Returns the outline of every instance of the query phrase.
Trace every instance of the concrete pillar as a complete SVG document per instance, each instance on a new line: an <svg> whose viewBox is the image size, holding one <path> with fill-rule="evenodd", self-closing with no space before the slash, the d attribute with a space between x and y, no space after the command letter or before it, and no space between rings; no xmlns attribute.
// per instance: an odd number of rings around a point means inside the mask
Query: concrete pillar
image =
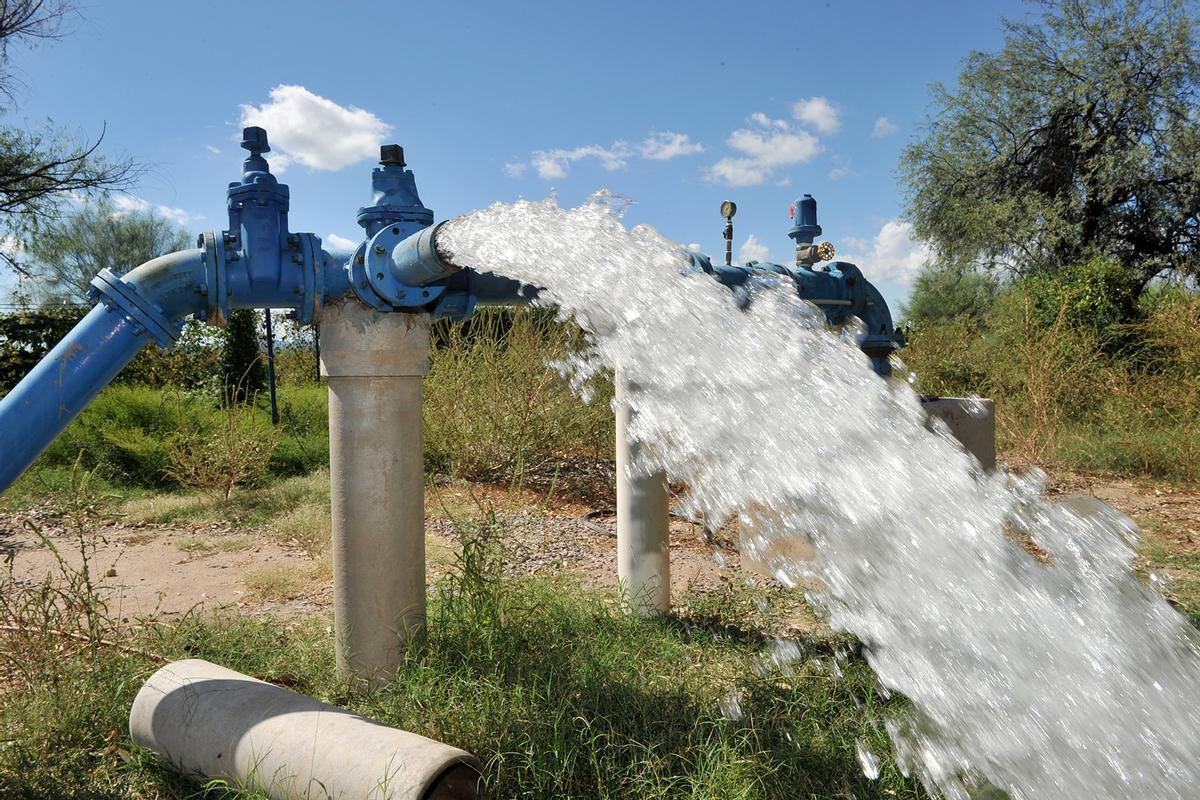
<svg viewBox="0 0 1200 800"><path fill-rule="evenodd" d="M374 798L378 800L475 800L484 796L479 762L465 751L355 715L350 712L199 659L190 659L168 664L152 675L138 693L130 711L130 737L185 774L225 780L276 800L308 800L312 798Z"/></svg>
<svg viewBox="0 0 1200 800"><path fill-rule="evenodd" d="M668 613L670 609L670 577L668 493L664 473L657 472L648 476L631 478L627 471L637 456L638 446L630 442L626 434L632 412L620 402L627 392L627 386L619 368L614 377L616 400L616 482L618 577L626 606L635 612L645 616Z"/></svg>
<svg viewBox="0 0 1200 800"><path fill-rule="evenodd" d="M952 434L968 452L975 456L985 470L994 470L996 462L995 404L993 400L981 398L928 397L922 399L922 406L930 418L937 418L946 423Z"/></svg>
<svg viewBox="0 0 1200 800"><path fill-rule="evenodd" d="M337 667L340 675L378 685L391 680L410 638L420 632L425 620L424 468L423 459L422 381L429 368L430 316L376 312L350 298L322 312L321 374L328 377L334 598Z"/></svg>

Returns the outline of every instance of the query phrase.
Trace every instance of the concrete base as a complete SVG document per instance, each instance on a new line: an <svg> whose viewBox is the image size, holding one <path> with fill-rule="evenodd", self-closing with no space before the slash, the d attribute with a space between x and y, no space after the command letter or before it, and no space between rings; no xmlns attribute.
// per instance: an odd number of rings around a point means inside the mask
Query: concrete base
<svg viewBox="0 0 1200 800"><path fill-rule="evenodd" d="M130 714L130 733L134 742L151 750L180 771L206 779L223 778L238 787L260 791L274 800L307 800L314 798L393 800L473 800L484 797L479 761L467 752L351 714L352 713L196 658L169 664L151 676L135 698Z"/></svg>
<svg viewBox="0 0 1200 800"><path fill-rule="evenodd" d="M628 390L619 369L614 379L616 401L616 448L617 572L624 602L627 608L646 617L670 612L670 574L668 493L664 473L658 472L647 476L631 477L628 470L637 457L638 446L631 443L626 433L633 412L621 402Z"/></svg>
<svg viewBox="0 0 1200 800"><path fill-rule="evenodd" d="M922 399L922 405L929 417L939 419L946 423L954 437L963 445L966 450L976 457L985 470L995 469L996 460L995 406L992 399L932 397Z"/></svg>
<svg viewBox="0 0 1200 800"><path fill-rule="evenodd" d="M329 402L332 542L337 667L341 676L379 685L389 680L399 665L409 639L421 631L425 618L424 491L422 381L429 368L429 315L380 314L351 299L323 311L321 373L328 378Z"/></svg>

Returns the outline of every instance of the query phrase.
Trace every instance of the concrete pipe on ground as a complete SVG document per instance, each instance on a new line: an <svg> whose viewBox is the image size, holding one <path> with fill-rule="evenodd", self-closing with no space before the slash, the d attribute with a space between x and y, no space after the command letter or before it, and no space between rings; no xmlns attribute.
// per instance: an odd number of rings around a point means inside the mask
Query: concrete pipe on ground
<svg viewBox="0 0 1200 800"><path fill-rule="evenodd" d="M339 675L379 686L392 678L411 638L421 633L426 614L422 381L429 368L429 337L431 321L428 314L380 314L351 298L325 309L322 320L321 373L328 378L329 407L332 541L336 657Z"/></svg>
<svg viewBox="0 0 1200 800"><path fill-rule="evenodd" d="M636 460L639 446L629 440L627 429L634 413L625 400L630 387L618 368L614 373L616 434L615 448L616 454L617 563L619 584L626 607L645 617L670 612L670 574L668 494L665 476L661 471L645 475L630 475L630 468Z"/></svg>
<svg viewBox="0 0 1200 800"><path fill-rule="evenodd" d="M183 773L208 779L223 779L235 786L261 791L274 800L310 800L317 797L344 800L474 800L485 796L478 759L465 751L358 716L350 712L199 659L190 659L168 664L151 676L136 696L130 714L130 733L134 742L149 749Z"/></svg>

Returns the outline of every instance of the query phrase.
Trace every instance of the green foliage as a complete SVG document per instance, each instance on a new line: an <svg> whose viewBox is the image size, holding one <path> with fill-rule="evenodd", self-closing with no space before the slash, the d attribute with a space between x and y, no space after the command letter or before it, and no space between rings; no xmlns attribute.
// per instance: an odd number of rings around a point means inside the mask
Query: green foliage
<svg viewBox="0 0 1200 800"><path fill-rule="evenodd" d="M166 472L170 464L166 445L185 422L190 425L217 427L216 411L206 401L175 392L161 392L142 387L115 385L103 391L49 447L37 462L51 467L71 464L81 451L85 453L85 467L99 470L101 475L115 483L138 486L162 486L168 483Z"/></svg>
<svg viewBox="0 0 1200 800"><path fill-rule="evenodd" d="M276 432L256 410L233 403L223 410L221 420L215 430L193 429L176 434L167 445L168 466L165 472L183 486L196 489L227 503L235 487L257 484L266 475L270 458L278 440Z"/></svg>
<svg viewBox="0 0 1200 800"><path fill-rule="evenodd" d="M1121 266L1108 259L1096 257L1080 265L1068 267L1055 277L1041 275L1028 278L1021 285L1021 292L1031 300L1033 313L1039 326L1045 328L1052 326L1060 316L1067 327L1088 332L1100 342L1106 344L1125 341L1127 337L1122 327L1136 320L1138 310L1136 297Z"/></svg>
<svg viewBox="0 0 1200 800"><path fill-rule="evenodd" d="M201 454L206 446L219 446L230 434L230 413L237 416L233 426L245 439L244 446L260 452L267 471L249 476L251 484L269 477L286 477L315 471L328 466L327 410L324 387L293 388L281 395L281 425L272 431L268 413L260 404L225 410L209 393L154 389L146 386L114 385L104 390L41 456L35 466L43 469L68 467L83 450L84 465L120 487L177 487L181 474L171 458L190 448Z"/></svg>
<svg viewBox="0 0 1200 800"><path fill-rule="evenodd" d="M1006 40L998 53L975 52L966 57L955 87L933 86L934 111L924 138L908 146L900 168L909 191L908 212L918 236L931 242L947 264L982 264L1026 274L1054 274L1098 254L1118 263L1135 294L1154 276L1168 269L1195 275L1200 269L1197 237L1200 233L1200 116L1196 112L1200 83L1200 60L1194 6L1178 0L1041 0L1041 18L1033 22L1005 22Z"/></svg>
<svg viewBox="0 0 1200 800"><path fill-rule="evenodd" d="M37 299L86 302L92 277L105 268L119 275L159 256L191 246L192 237L177 225L147 209L120 209L106 196L94 202L83 205L67 217L48 221L29 239L27 251L33 260L26 268L36 279L29 284Z"/></svg>
<svg viewBox="0 0 1200 800"><path fill-rule="evenodd" d="M231 312L226 328L226 336L221 359L221 372L223 384L222 401L228 404L248 402L265 389L266 379L265 360L261 353L258 334L259 313L252 309L238 309Z"/></svg>
<svg viewBox="0 0 1200 800"><path fill-rule="evenodd" d="M1065 271L1061 281L1038 276L1006 287L982 321L966 315L916 327L902 357L918 373L923 392L946 395L986 395L996 400L998 442L1007 458L1087 472L1154 476L1183 481L1200 481L1200 309L1200 296L1177 289L1147 291L1136 306L1117 266L1099 259Z"/></svg>
<svg viewBox="0 0 1200 800"><path fill-rule="evenodd" d="M18 383L74 326L83 316L83 310L72 308L47 308L22 310L14 313L0 314L0 392L6 392Z"/></svg>
<svg viewBox="0 0 1200 800"><path fill-rule="evenodd" d="M598 386L590 403L584 405L572 392L567 381L547 362L564 358L580 345L579 328L554 321L553 317L525 310L493 312L489 309L479 313L470 325L443 327L441 347L434 347L430 374L426 380L425 433L427 463L435 469L458 476L488 480L519 477L529 470L540 471L559 459L572 456L611 457L613 422L610 406L612 386Z"/></svg>
<svg viewBox="0 0 1200 800"><path fill-rule="evenodd" d="M902 312L903 318L916 325L945 322L964 316L976 321L981 320L989 310L999 290L999 284L994 276L977 270L960 268L943 264L935 264L922 270L915 280L909 300Z"/></svg>
<svg viewBox="0 0 1200 800"><path fill-rule="evenodd" d="M281 435L270 459L270 473L280 476L301 476L328 467L329 461L328 417L328 395L326 387L317 384L299 385L292 384L281 389L278 396Z"/></svg>

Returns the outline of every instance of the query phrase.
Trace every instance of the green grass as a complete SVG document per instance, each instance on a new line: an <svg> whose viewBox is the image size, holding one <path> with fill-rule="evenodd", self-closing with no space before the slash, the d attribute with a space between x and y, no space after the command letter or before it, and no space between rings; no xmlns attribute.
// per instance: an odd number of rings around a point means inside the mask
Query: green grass
<svg viewBox="0 0 1200 800"><path fill-rule="evenodd" d="M134 798L195 796L200 787L161 768L126 739L126 715L134 694L156 665L147 655L204 658L399 727L461 746L482 758L493 797L566 798L736 798L921 797L918 787L896 770L881 721L904 710L902 700L880 698L871 671L845 640L823 635L798 641L804 656L784 670L767 665L762 633L749 626L738 603L710 606L700 615L647 621L619 612L612 596L585 589L567 579L504 578L503 553L490 543L504 532L487 525L463 532L467 543L454 568L432 591L427 639L412 650L390 686L374 693L352 689L335 678L332 639L326 616L287 622L228 614L120 629L104 626L105 638L119 646L91 645L57 635L28 607L22 633L0 636L0 798ZM879 780L864 778L854 752L860 740L884 760ZM248 796L217 786L207 796ZM729 713L731 697L739 698L740 714Z"/></svg>

